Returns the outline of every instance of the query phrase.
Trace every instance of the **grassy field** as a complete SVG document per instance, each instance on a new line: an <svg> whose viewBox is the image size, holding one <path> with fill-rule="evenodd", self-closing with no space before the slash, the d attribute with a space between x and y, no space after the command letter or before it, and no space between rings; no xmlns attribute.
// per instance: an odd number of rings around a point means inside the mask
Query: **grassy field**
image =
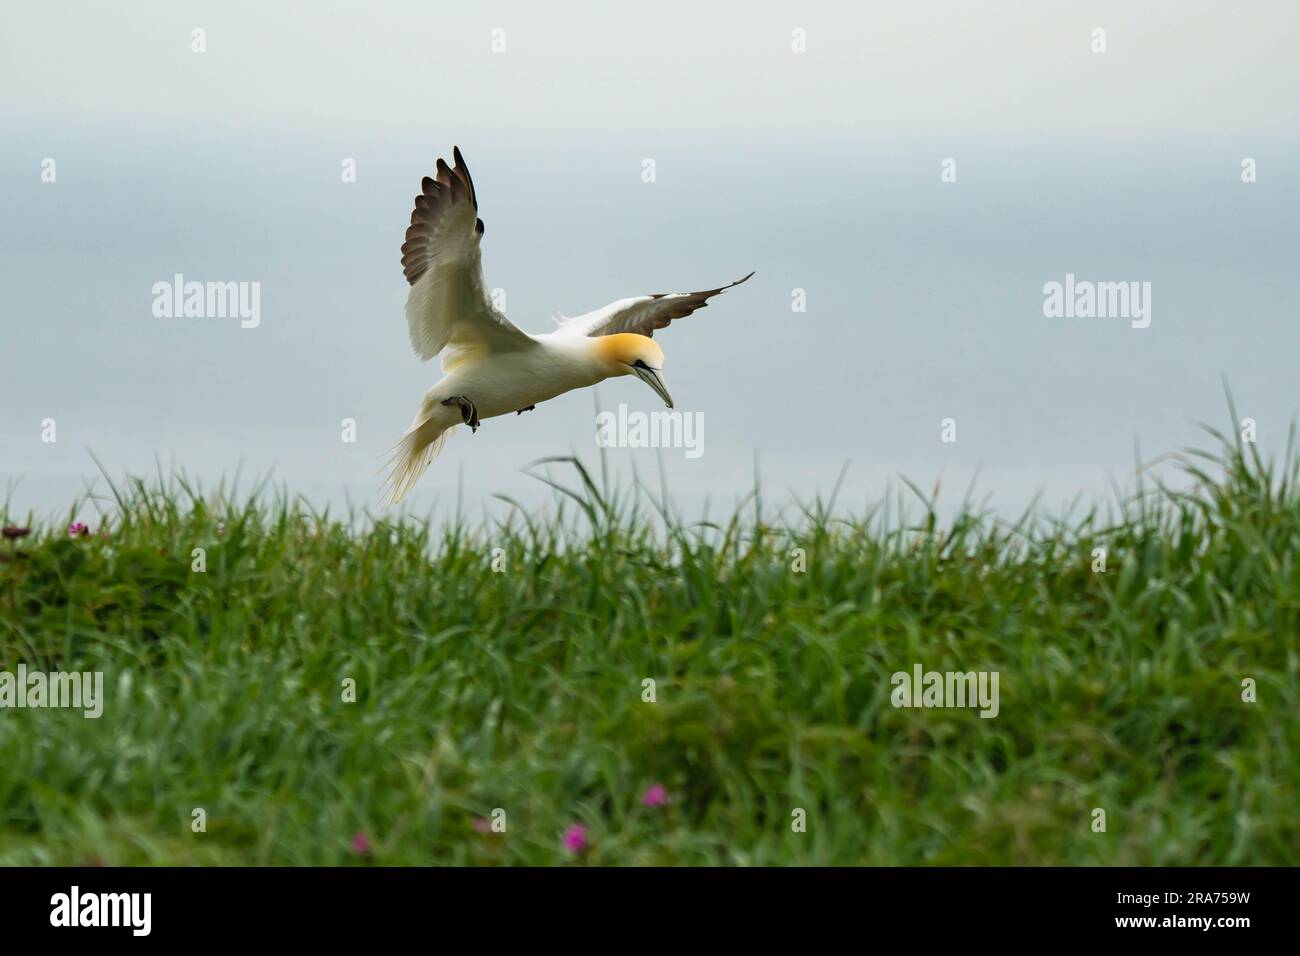
<svg viewBox="0 0 1300 956"><path fill-rule="evenodd" d="M1300 845L1300 484L1294 451L1272 466L1228 438L1213 456L1181 458L1182 492L1147 482L1120 506L1055 520L1033 515L1008 524L970 507L944 528L921 491L858 519L842 519L818 502L779 522L751 502L727 524L683 524L646 493L612 492L577 467L552 512L484 525L336 521L286 499L253 502L130 481L102 522L75 536L61 523L0 543L0 668L103 671L106 701L99 719L60 709L0 710L0 864L1291 864ZM907 709L891 706L891 673L934 670L999 672L1000 713L986 720L970 709ZM1106 572L1094 572L1094 548L1107 549ZM1093 832L1094 808L1106 810L1106 832ZM505 833L490 829L495 809L504 810ZM205 810L206 830L194 832L194 808ZM1242 701L1247 677L1258 699Z"/></svg>

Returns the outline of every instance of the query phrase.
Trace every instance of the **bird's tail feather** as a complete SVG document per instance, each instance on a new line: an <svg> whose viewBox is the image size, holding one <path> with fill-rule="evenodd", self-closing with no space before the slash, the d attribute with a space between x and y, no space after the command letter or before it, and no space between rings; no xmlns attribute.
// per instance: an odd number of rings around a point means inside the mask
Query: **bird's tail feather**
<svg viewBox="0 0 1300 956"><path fill-rule="evenodd" d="M407 495L435 457L441 452L447 439L455 430L455 425L443 429L431 420L417 420L390 451L386 464L389 471L385 484L384 503L386 507L396 505Z"/></svg>

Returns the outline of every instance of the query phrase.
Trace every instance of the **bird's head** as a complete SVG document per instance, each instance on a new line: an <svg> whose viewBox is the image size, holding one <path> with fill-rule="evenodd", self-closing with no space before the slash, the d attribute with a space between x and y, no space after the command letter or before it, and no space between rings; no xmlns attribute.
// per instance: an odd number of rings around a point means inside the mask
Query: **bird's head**
<svg viewBox="0 0 1300 956"><path fill-rule="evenodd" d="M673 401L662 376L664 357L662 350L650 337L632 333L619 333L600 337L594 340L599 355L609 376L635 375L652 388L666 404L668 408L673 408Z"/></svg>

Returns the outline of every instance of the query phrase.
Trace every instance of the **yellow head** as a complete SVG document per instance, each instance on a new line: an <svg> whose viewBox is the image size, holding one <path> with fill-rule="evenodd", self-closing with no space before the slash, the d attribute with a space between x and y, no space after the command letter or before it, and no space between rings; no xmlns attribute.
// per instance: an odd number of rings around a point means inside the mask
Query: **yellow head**
<svg viewBox="0 0 1300 956"><path fill-rule="evenodd" d="M625 375L635 375L652 388L665 402L669 408L673 408L673 402L662 376L664 357L662 350L650 337L632 333L619 333L600 337L593 340L596 349L610 376Z"/></svg>

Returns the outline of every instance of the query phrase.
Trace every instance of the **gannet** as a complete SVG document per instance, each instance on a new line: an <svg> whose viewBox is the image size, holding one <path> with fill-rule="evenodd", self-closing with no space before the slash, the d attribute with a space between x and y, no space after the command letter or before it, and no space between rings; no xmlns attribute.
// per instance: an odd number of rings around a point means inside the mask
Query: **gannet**
<svg viewBox="0 0 1300 956"><path fill-rule="evenodd" d="M654 331L707 305L707 299L749 279L753 273L720 288L694 292L652 294L621 299L589 313L562 320L554 332L530 335L513 324L492 303L482 272L480 246L485 229L470 172L458 148L453 148L453 167L439 157L434 178L424 177L401 249L403 270L411 287L405 309L411 346L422 361L441 354L444 376L424 396L412 424L390 453L385 489L388 504L398 503L411 489L460 423L476 432L484 419L533 410L536 405L566 392L618 376L636 375L672 409L673 401L662 375L664 354L652 337Z"/></svg>

